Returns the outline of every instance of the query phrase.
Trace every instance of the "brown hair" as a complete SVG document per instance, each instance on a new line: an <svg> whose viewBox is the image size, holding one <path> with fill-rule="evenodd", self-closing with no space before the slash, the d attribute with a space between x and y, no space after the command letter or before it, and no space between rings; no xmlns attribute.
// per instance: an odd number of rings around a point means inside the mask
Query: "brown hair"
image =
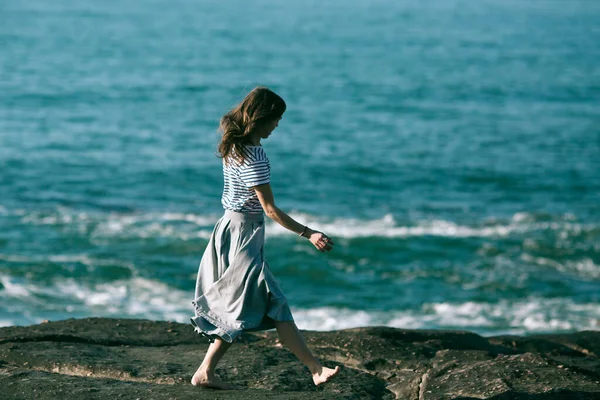
<svg viewBox="0 0 600 400"><path fill-rule="evenodd" d="M258 129L261 129L265 123L278 119L282 116L286 109L286 105L283 99L271 90L265 87L260 86L255 88L245 97L243 101L221 118L219 129L223 134L218 146L218 156L227 162L230 157L239 162L243 162L245 158L244 147L251 144L250 139L250 135Z"/></svg>

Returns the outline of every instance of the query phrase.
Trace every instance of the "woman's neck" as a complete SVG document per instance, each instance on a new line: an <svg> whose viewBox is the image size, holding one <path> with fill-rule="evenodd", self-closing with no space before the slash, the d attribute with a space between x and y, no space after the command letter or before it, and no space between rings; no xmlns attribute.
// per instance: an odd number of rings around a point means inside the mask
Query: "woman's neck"
<svg viewBox="0 0 600 400"><path fill-rule="evenodd" d="M261 144L261 139L260 135L256 134L255 134L251 136L250 141L251 145L256 146L260 146Z"/></svg>

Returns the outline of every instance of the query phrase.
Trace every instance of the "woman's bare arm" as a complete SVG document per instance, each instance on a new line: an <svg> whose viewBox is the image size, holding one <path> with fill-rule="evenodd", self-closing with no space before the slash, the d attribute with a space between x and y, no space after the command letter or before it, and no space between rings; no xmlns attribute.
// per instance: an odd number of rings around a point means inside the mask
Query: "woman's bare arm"
<svg viewBox="0 0 600 400"><path fill-rule="evenodd" d="M302 236L309 239L314 246L322 252L331 250L334 242L327 236L321 232L313 230L297 222L286 213L280 209L275 205L274 196L270 184L265 184L253 187L261 204L264 211L267 216L285 228L300 235L303 232Z"/></svg>

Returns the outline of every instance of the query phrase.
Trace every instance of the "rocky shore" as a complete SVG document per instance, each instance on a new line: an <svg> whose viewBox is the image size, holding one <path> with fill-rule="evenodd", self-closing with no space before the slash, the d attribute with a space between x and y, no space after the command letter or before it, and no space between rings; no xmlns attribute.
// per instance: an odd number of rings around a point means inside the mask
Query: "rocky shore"
<svg viewBox="0 0 600 400"><path fill-rule="evenodd" d="M403 399L410 400L483 399L505 400L512 399L600 399L600 331L587 331L570 334L542 335L524 337L510 336L482 337L471 332L411 330L378 327L360 328L328 332L304 332L310 347L327 366L342 365L343 370L333 382L315 388L308 372L289 351L279 345L275 332L245 334L224 357L217 372L224 379L247 389L225 392L195 388L188 381L202 359L208 343L193 332L191 325L143 320L92 318L51 322L25 327L0 327L0 399L244 399Z"/></svg>

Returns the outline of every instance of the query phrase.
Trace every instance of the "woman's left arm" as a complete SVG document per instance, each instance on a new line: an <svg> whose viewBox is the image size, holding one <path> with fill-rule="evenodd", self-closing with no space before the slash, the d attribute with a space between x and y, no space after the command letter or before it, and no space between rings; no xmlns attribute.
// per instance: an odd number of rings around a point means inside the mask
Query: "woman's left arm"
<svg viewBox="0 0 600 400"><path fill-rule="evenodd" d="M297 222L286 213L280 209L275 205L274 196L270 184L264 184L262 185L254 186L253 188L256 192L259 200L266 215L285 228L309 239L314 246L322 252L331 250L333 243L331 239L321 232L313 230Z"/></svg>

